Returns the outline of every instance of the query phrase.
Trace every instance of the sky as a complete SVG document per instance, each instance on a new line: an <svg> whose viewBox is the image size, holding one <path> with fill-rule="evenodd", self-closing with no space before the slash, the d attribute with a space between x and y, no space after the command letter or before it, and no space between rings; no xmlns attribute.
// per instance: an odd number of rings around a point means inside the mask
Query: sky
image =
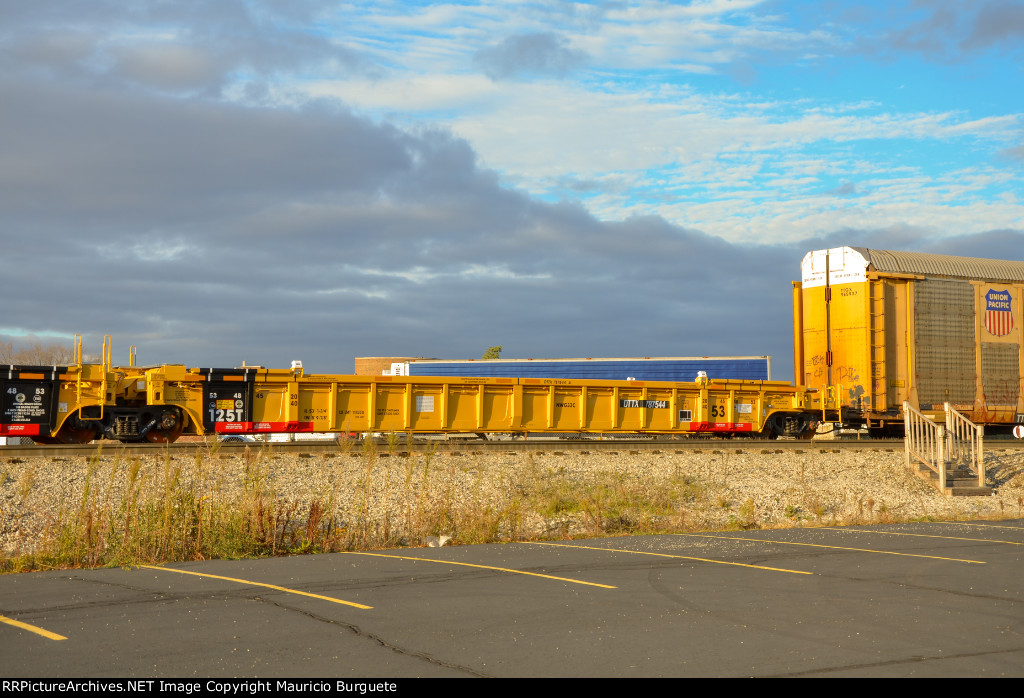
<svg viewBox="0 0 1024 698"><path fill-rule="evenodd" d="M298 358L308 371L347 373L357 355L477 358L493 344L509 358L773 355L773 377L792 378L791 286L805 252L839 244L1024 261L1024 0L597 2L324 2L313 0L36 1L0 3L0 264L8 299L0 311L0 341L68 341L78 333L93 354L111 334L114 363L125 363L133 345L142 364L285 367Z"/></svg>

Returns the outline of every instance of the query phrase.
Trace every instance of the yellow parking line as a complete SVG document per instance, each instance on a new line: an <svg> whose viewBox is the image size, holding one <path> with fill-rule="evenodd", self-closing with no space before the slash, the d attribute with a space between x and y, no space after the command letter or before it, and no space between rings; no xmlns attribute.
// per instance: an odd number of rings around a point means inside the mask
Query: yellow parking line
<svg viewBox="0 0 1024 698"><path fill-rule="evenodd" d="M973 564L987 564L982 561L934 556L919 554L903 553L899 552L828 545L796 542L765 540L767 539L746 538L730 536L720 536L700 534L684 534L676 533L669 535L711 538L716 538L728 540L750 541L762 543L802 546L851 551L914 557L940 560L961 562Z"/></svg>
<svg viewBox="0 0 1024 698"><path fill-rule="evenodd" d="M863 529L831 527L822 527L832 530L879 534L900 536L923 537L976 542L981 542L1000 543L1012 545L1024 545L1024 543L999 540L970 538L925 534L901 532L879 531L868 529Z"/></svg>
<svg viewBox="0 0 1024 698"><path fill-rule="evenodd" d="M42 628L35 626L0 615L0 623L4 623L10 625L29 631L55 641L67 640L66 637L46 630Z"/></svg>
<svg viewBox="0 0 1024 698"><path fill-rule="evenodd" d="M775 571L811 575L815 573L811 572L742 563L710 559L645 551L637 551L633 550L557 543L551 543L531 541L524 541L525 543L558 547L574 548L612 552L616 552L657 556L726 565L738 566L771 571Z"/></svg>
<svg viewBox="0 0 1024 698"><path fill-rule="evenodd" d="M372 606L365 605L335 598L274 585L236 578L159 566L145 565L139 567L150 569L222 580L240 583L245 585L261 587L292 594L300 595L363 609L372 609Z"/></svg>
<svg viewBox="0 0 1024 698"><path fill-rule="evenodd" d="M443 564L464 566L532 576L573 583L594 586L609 589L616 589L617 587L608 585L568 578L513 569L468 563L417 557L364 552L347 552L343 554L363 555L429 562Z"/></svg>
<svg viewBox="0 0 1024 698"><path fill-rule="evenodd" d="M981 528L992 528L1005 529L1017 531L1024 531L1024 526L1010 526L987 523L945 521L932 522L947 525L975 526Z"/></svg>

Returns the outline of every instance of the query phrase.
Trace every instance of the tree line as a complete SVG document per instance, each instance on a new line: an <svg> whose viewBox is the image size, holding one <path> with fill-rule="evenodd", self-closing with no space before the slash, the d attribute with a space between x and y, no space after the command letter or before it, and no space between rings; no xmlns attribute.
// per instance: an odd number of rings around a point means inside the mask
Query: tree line
<svg viewBox="0 0 1024 698"><path fill-rule="evenodd" d="M38 340L30 343L20 344L0 342L0 365L18 364L25 365L70 365L75 363L73 347L55 342L44 344Z"/></svg>

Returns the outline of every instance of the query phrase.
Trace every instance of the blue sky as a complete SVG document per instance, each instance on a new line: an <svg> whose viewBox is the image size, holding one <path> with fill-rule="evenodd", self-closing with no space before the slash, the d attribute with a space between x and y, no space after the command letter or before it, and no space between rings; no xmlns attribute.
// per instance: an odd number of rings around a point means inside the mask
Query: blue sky
<svg viewBox="0 0 1024 698"><path fill-rule="evenodd" d="M413 127L440 126L470 141L484 165L500 173L505 181L545 200L575 199L604 220L651 214L734 241L805 239L841 227L917 225L939 236L1021 226L1020 192L1022 12L1020 2L888 3L713 2L699 3L501 3L357 3L320 17L319 30L364 60L361 70L316 75L277 86L274 93L284 100L326 94L364 113Z"/></svg>
<svg viewBox="0 0 1024 698"><path fill-rule="evenodd" d="M789 285L806 250L842 244L1024 260L1024 75L1024 0L905 2L346 2L243 0L146 2L43 0L0 6L0 235L7 288L28 289L0 315L0 339L85 335L88 348L112 333L118 346L138 345L142 361L234 366L243 360L277 366L298 357L318 371L347 372L358 354L474 358L494 343L514 357L773 355L780 376L790 371Z"/></svg>

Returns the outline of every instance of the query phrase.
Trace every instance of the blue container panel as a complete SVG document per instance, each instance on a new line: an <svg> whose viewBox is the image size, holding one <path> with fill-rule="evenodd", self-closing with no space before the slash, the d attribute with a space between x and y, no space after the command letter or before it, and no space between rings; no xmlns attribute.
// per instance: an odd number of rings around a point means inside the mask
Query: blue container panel
<svg viewBox="0 0 1024 698"><path fill-rule="evenodd" d="M625 380L629 378L648 381L693 382L699 371L705 371L710 379L768 380L768 360L764 358L746 359L713 359L594 361L545 361L513 362L491 361L467 362L409 362L409 375L434 376L518 377L608 380Z"/></svg>

